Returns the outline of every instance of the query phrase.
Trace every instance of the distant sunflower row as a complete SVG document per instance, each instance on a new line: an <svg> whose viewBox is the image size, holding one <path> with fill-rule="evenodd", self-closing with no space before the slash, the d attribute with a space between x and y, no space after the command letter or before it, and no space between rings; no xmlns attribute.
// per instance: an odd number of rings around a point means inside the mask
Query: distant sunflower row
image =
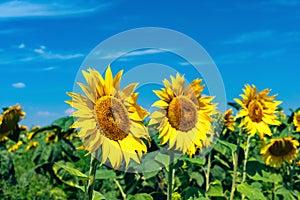
<svg viewBox="0 0 300 200"><path fill-rule="evenodd" d="M210 146L215 131L214 123L220 115L217 110L216 104L211 102L215 97L202 95L204 87L201 79L194 79L187 87L184 77L178 74L170 77L170 81L166 79L163 80L164 87L153 91L159 99L152 105L158 109L151 114L149 124L144 122L149 113L137 103L138 94L135 90L138 83L129 84L121 90L120 85L123 69L114 76L109 65L103 77L96 69L89 69L82 72L87 84L78 83L85 95L72 92L67 93L72 99L65 102L78 110L71 115L77 118L72 128L80 128L78 134L82 139L85 149L100 159L105 164L109 159L111 167L118 169L124 160L127 167L131 159L139 163L142 157L147 151L147 143L149 146L150 138L148 128L158 131L158 137L161 141L159 145L166 145L168 150L179 151L192 157L203 149ZM270 90L266 89L258 92L255 86L246 85L243 94L240 95L242 99L235 99L239 108L235 117L232 108L222 115L226 130L233 132L238 129L253 136L257 133L260 139L265 140L273 135L271 127L275 127L281 124L278 116L282 114L277 107L282 103L275 100L276 96L269 96ZM274 138L262 148L261 153L267 165L279 166L285 161L290 162L297 157L299 142L290 136ZM293 126L300 132L300 110L294 114Z"/></svg>
<svg viewBox="0 0 300 200"><path fill-rule="evenodd" d="M39 142L33 138L36 138L37 134L43 132L45 136L44 140L46 144L51 144L58 140L58 135L53 130L49 130L42 131L41 127L37 126L32 127L29 131L27 126L17 124L21 121L21 119L25 117L25 113L19 105L14 105L16 106L11 106L7 108L4 108L4 112L0 116L0 144L7 144L8 147L7 152L14 152L18 150L21 146L26 145L26 150L28 151L36 148L39 144ZM65 139L71 139L72 135L66 135Z"/></svg>

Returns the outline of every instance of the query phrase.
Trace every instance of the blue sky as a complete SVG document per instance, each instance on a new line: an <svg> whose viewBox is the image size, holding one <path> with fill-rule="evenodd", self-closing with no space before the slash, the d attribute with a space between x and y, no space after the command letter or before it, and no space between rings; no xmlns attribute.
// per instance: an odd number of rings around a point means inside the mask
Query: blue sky
<svg viewBox="0 0 300 200"><path fill-rule="evenodd" d="M102 41L120 32L135 28L146 27L161 27L175 30L187 35L195 40L204 47L216 64L222 76L226 90L227 100L231 101L240 94L245 83L255 84L259 90L266 88L272 89L272 94L278 94L278 99L283 101L282 105L288 115L288 108L295 109L300 106L300 89L299 85L300 63L300 0L222 1L160 1L156 0L148 1L109 1L83 0L39 1L29 0L7 1L0 1L0 105L0 107L5 107L19 103L28 115L21 123L31 126L36 125L45 125L51 123L54 119L67 115L71 110L63 101L69 98L64 92L72 91L77 72L87 55ZM142 54L135 53L131 60L122 64L128 66L138 63L145 63L153 61L162 62L171 58L165 53L144 50ZM174 60L171 65L185 65ZM145 104L142 97L140 104ZM118 54L118 49L112 49Z"/></svg>

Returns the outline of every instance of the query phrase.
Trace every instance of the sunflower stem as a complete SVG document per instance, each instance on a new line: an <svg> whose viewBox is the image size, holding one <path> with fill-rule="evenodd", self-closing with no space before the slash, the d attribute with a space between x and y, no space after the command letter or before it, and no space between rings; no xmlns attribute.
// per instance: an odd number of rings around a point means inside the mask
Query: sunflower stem
<svg viewBox="0 0 300 200"><path fill-rule="evenodd" d="M167 196L167 200L172 200L173 186L174 170L174 152L172 149L170 152L169 159L170 157L169 163L168 180L168 185Z"/></svg>
<svg viewBox="0 0 300 200"><path fill-rule="evenodd" d="M93 198L93 194L95 182L95 176L97 167L99 163L98 159L96 158L92 155L91 156L90 166L89 175L89 179L87 188L85 196L85 200L92 200Z"/></svg>
<svg viewBox="0 0 300 200"><path fill-rule="evenodd" d="M237 173L238 165L238 157L240 149L240 144L241 142L240 137L242 136L242 132L243 132L241 128L239 131L239 136L237 142L237 147L236 152L230 152L232 153L233 167L232 185L231 189L230 200L233 200L236 188Z"/></svg>
<svg viewBox="0 0 300 200"><path fill-rule="evenodd" d="M294 178L293 180L295 165L295 161L293 161L293 162L290 166L289 164L290 168L290 178L289 176L290 180L290 187L293 188L294 184Z"/></svg>
<svg viewBox="0 0 300 200"><path fill-rule="evenodd" d="M210 185L210 177L211 163L211 151L208 155L208 160L206 174L205 172L206 180L206 193L209 189Z"/></svg>
<svg viewBox="0 0 300 200"><path fill-rule="evenodd" d="M117 179L113 179L117 186L122 196L123 200L126 200L126 195L122 187Z"/></svg>
<svg viewBox="0 0 300 200"><path fill-rule="evenodd" d="M237 154L232 151L233 167L234 167L233 171L232 184L230 198L230 200L233 200L235 192L236 186L237 172L238 158Z"/></svg>
<svg viewBox="0 0 300 200"><path fill-rule="evenodd" d="M250 144L251 136L250 134L247 138L246 148L245 151L245 155L243 167L243 174L241 183L244 183L246 180L247 171L246 173L247 166L247 162L249 154ZM242 199L245 199L245 195L243 193L242 195Z"/></svg>

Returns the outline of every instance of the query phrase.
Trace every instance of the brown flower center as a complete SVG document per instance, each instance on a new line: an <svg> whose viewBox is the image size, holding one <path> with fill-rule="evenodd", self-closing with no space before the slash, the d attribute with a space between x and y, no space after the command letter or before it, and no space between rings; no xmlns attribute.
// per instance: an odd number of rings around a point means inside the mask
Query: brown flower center
<svg viewBox="0 0 300 200"><path fill-rule="evenodd" d="M262 121L263 115L263 111L262 107L260 103L256 101L251 101L249 105L248 106L249 116L253 122L257 122L258 123Z"/></svg>
<svg viewBox="0 0 300 200"><path fill-rule="evenodd" d="M181 96L177 97L175 97L170 103L168 109L168 117L170 125L177 130L181 131L186 132L194 128L196 124L197 120L197 112L196 107L193 102L189 99L185 97Z"/></svg>
<svg viewBox="0 0 300 200"><path fill-rule="evenodd" d="M294 148L293 144L289 141L281 140L277 140L279 141L275 141L274 143L269 149L270 154L276 156L285 156L289 154Z"/></svg>
<svg viewBox="0 0 300 200"><path fill-rule="evenodd" d="M121 140L125 138L128 134L130 127L130 121L127 109L125 107L119 100L113 97L109 96L105 96L98 99L94 108L96 115L97 120L103 134L108 138L115 141Z"/></svg>

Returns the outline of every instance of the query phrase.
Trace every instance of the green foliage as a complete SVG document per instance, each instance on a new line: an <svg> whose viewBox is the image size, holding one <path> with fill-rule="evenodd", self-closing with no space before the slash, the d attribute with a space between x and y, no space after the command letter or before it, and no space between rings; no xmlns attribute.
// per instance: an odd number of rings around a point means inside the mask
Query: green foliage
<svg viewBox="0 0 300 200"><path fill-rule="evenodd" d="M173 200L184 199L195 200L216 199L229 199L234 175L234 160L238 159L236 166L236 187L234 193L234 199L273 199L277 200L286 199L294 200L300 198L299 187L300 189L300 167L295 163L289 164L285 163L282 167L274 168L266 165L259 150L271 139L267 137L267 141L261 141L257 136L251 137L247 162L245 169L245 181L243 177L247 134L243 132L239 135L238 128L233 132L228 130L224 127L226 133L219 136L209 155L204 155L191 158L176 152L174 166L175 172ZM76 135L76 130L70 127L73 122L72 116L56 120L51 125L20 132L19 139L24 144L12 153L7 150L17 142L10 140L0 143L0 199L58 199L84 199L85 186L88 180L90 156L86 156L86 152L75 148L82 145L81 141ZM167 177L170 162L168 152L157 144L160 142L153 131L151 146L140 165L134 162L129 163L129 169L139 169L142 173L132 173L113 170L103 165L97 168L95 177L94 200L105 199L123 199L124 194L128 200L141 200L166 199ZM272 131L276 137L280 137L293 135L299 139L292 124L292 115L281 119L282 125L271 127ZM27 146L33 142L38 142L38 146L26 151ZM52 141L46 139L50 134L55 134ZM235 103L231 105L239 109ZM300 160L299 155L296 161Z"/></svg>

